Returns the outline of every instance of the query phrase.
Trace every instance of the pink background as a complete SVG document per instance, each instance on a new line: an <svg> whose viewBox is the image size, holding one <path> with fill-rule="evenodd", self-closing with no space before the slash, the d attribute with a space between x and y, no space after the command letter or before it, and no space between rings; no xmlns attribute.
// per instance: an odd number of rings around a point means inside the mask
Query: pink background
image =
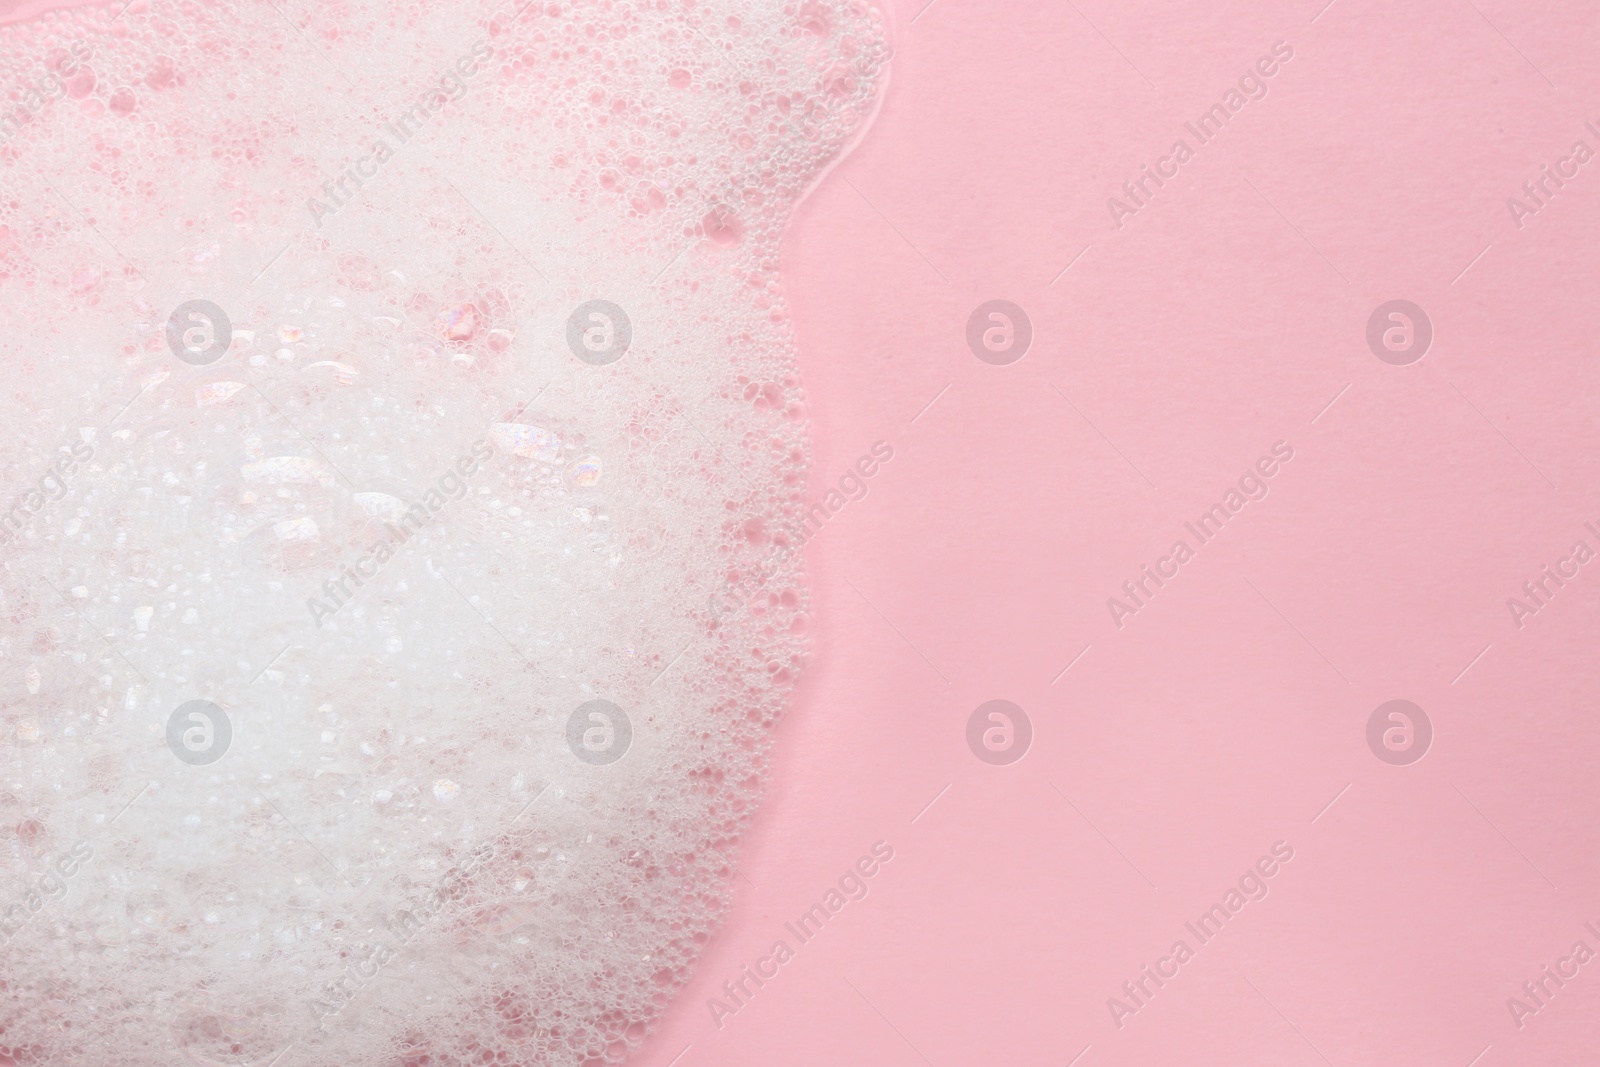
<svg viewBox="0 0 1600 1067"><path fill-rule="evenodd" d="M1497 0L1182 4L1170 2L897 2L893 83L873 130L802 208L784 253L814 431L816 498L882 439L895 456L809 545L815 654L780 738L773 781L743 858L734 909L691 984L636 1061L658 1067L969 1064L1544 1064L1579 1061L1600 1032L1600 958L1517 1028L1505 1002L1581 939L1600 952L1600 850L1595 847L1600 564L1587 567L1519 630L1505 602L1600 523L1600 366L1593 326L1600 226L1600 160L1590 162L1519 229L1505 202L1580 139L1600 151L1600 19L1588 4ZM1263 500L1251 503L1119 631L1105 605L1201 513L1280 439L1295 449ZM1280 40L1295 54L1230 124L1118 230L1105 203L1199 116ZM706 1002L758 956L877 840L895 857L720 1030ZM1017 701L1035 724L1032 750L1010 767L982 764L965 746L967 715L994 697ZM967 315L993 297L1021 304L1036 329L1031 351L1011 367L982 364L965 345ZM1368 314L1394 297L1416 301L1434 322L1433 348L1411 367L1380 363L1364 342ZM1415 700L1434 723L1433 749L1410 767L1380 763L1364 739L1368 715L1393 698ZM1280 839L1295 855L1209 945L1183 929ZM1105 1002L1182 937L1197 955L1119 1030Z"/></svg>

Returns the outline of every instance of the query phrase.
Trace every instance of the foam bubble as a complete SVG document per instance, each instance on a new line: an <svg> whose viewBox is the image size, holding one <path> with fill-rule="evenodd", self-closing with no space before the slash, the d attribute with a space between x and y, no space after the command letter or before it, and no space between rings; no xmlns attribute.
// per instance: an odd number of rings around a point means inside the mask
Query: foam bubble
<svg viewBox="0 0 1600 1067"><path fill-rule="evenodd" d="M805 419L777 260L780 232L801 195L868 123L888 60L880 14L853 0L672 0L302 5L144 2L60 13L0 30L0 346L10 385L0 397L0 561L0 1064L599 1064L625 1060L684 982L725 907L741 838L761 792L770 736L802 659L804 592L794 551L806 462Z"/></svg>

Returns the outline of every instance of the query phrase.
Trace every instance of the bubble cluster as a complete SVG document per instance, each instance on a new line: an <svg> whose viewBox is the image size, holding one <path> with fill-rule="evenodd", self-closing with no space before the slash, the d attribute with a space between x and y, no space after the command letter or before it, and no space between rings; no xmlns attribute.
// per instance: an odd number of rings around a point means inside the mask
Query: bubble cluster
<svg viewBox="0 0 1600 1067"><path fill-rule="evenodd" d="M726 906L740 841L762 791L771 733L803 658L805 596L795 548L806 463L805 412L778 268L779 238L796 202L871 120L889 60L881 15L856 0L631 0L297 4L135 1L0 28L0 351L9 381L0 401L0 973L0 1065L593 1065L627 1060L688 976Z"/></svg>

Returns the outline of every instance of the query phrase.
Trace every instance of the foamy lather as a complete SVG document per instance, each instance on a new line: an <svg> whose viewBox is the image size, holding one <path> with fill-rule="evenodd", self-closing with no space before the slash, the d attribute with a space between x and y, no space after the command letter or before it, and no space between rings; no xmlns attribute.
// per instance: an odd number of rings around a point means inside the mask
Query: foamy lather
<svg viewBox="0 0 1600 1067"><path fill-rule="evenodd" d="M768 738L801 659L804 598L788 529L805 489L804 417L776 264L780 231L797 198L868 122L887 58L879 15L850 0L763 2L272 4L264 2L117 4L0 30L0 350L6 382L0 406L0 1064L534 1065L622 1061L682 984L729 898L731 865L764 779ZM195 699L221 710L197 718L173 712Z"/></svg>

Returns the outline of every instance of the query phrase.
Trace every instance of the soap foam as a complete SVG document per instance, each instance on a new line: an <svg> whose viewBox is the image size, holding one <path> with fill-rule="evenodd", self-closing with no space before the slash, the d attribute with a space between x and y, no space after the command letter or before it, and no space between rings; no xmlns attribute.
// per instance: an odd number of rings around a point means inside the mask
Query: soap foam
<svg viewBox="0 0 1600 1067"><path fill-rule="evenodd" d="M794 550L806 468L805 414L777 262L781 229L806 190L869 123L889 58L880 14L853 0L378 4L155 3L63 12L0 30L0 352L8 382L0 406L0 994L0 1065L600 1064L626 1060L685 981L726 906L741 839L762 790L771 733L802 660L805 598Z"/></svg>

